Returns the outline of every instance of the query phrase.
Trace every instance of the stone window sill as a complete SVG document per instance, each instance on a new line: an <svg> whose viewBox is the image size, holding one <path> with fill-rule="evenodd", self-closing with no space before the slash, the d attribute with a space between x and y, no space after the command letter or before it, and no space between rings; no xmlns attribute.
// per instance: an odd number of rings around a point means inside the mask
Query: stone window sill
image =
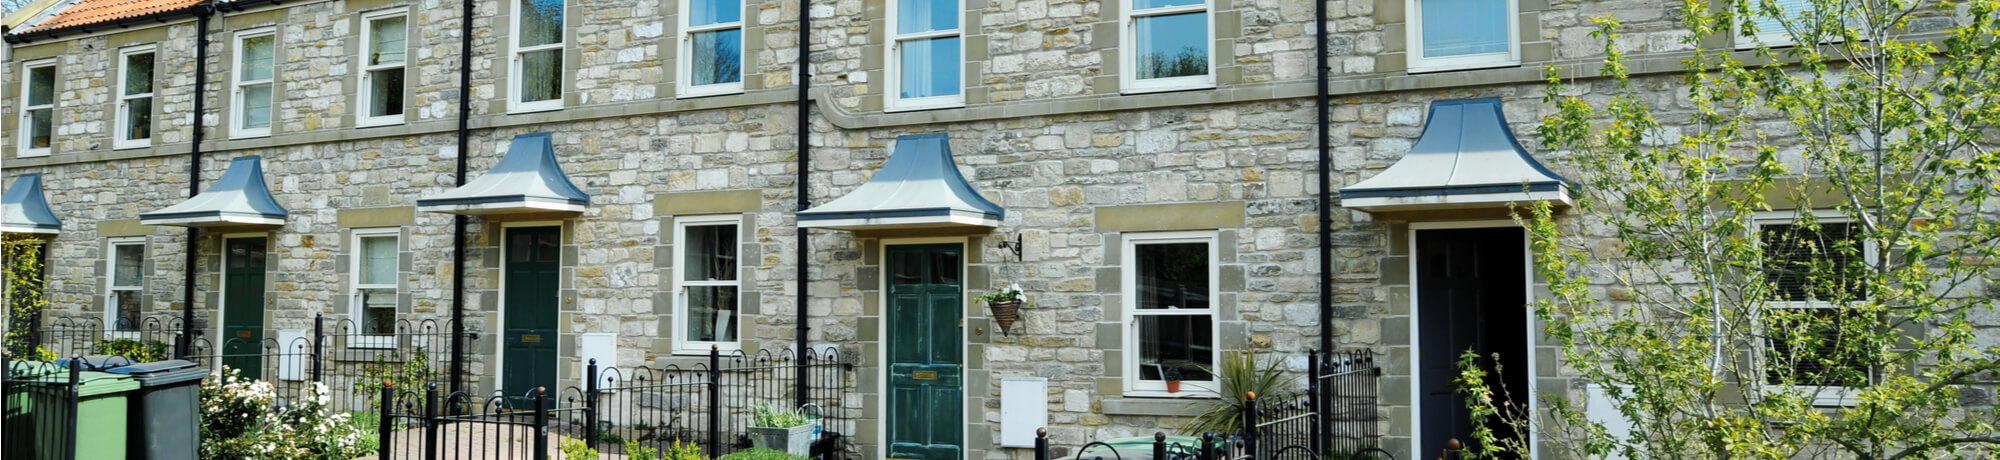
<svg viewBox="0 0 2000 460"><path fill-rule="evenodd" d="M1126 397L1128 398L1106 399L1101 402L1102 411L1106 415L1167 416L1191 417L1206 412L1209 405L1215 404L1219 401L1212 397L1148 398Z"/></svg>

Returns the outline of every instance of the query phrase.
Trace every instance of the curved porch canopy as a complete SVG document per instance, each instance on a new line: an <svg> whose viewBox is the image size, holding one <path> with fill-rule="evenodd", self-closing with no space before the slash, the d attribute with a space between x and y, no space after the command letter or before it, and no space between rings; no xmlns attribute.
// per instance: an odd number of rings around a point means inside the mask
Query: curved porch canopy
<svg viewBox="0 0 2000 460"><path fill-rule="evenodd" d="M49 207L43 191L40 174L24 174L16 179L0 198L0 233L16 233L53 235L60 231L62 224Z"/></svg>
<svg viewBox="0 0 2000 460"><path fill-rule="evenodd" d="M847 194L828 203L797 213L798 225L803 228L825 228L849 230L952 228L957 227L997 227L1004 216L1004 210L981 196L958 171L950 152L946 133L899 136L882 168L865 183Z"/></svg>
<svg viewBox="0 0 2000 460"><path fill-rule="evenodd" d="M535 133L515 136L504 157L488 172L452 190L417 200L417 206L420 211L468 215L492 215L554 213L581 213L588 207L590 198L570 182L556 160L549 133Z"/></svg>
<svg viewBox="0 0 2000 460"><path fill-rule="evenodd" d="M222 176L206 190L178 204L140 215L141 224L192 227L282 226L288 214L287 210L280 206L271 195L266 185L261 168L261 157L247 156L233 159Z"/></svg>
<svg viewBox="0 0 2000 460"><path fill-rule="evenodd" d="M1507 124L1498 99L1433 101L1422 135L1404 157L1377 175L1340 190L1341 206L1373 212L1415 211L1474 208L1495 208L1538 201L1551 201L1559 208L1573 205L1570 182L1546 168L1522 147Z"/></svg>

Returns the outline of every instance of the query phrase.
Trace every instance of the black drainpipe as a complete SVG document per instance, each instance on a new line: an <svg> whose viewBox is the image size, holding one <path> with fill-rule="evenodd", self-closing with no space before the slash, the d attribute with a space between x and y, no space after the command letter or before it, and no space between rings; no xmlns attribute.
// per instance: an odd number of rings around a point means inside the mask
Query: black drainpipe
<svg viewBox="0 0 2000 460"><path fill-rule="evenodd" d="M1319 282L1319 348L1322 353L1332 352L1332 289L1330 279L1333 273L1331 238L1331 183L1330 152L1329 97L1328 80L1329 74L1326 0L1315 0L1316 48L1317 71L1316 80L1316 103L1318 127L1318 158L1319 192L1317 198L1320 275Z"/></svg>
<svg viewBox="0 0 2000 460"><path fill-rule="evenodd" d="M811 356L808 338L808 316L809 286L808 273L809 241L807 229L797 225L796 213L806 210L809 205L807 181L810 164L809 132L811 128L808 119L810 78L810 0L800 0L798 59L796 64L797 112L796 127L797 161L795 225L796 237L796 280L797 284L796 323L795 335L797 352L799 357L796 375L796 403L802 407L809 402L808 357Z"/></svg>
<svg viewBox="0 0 2000 460"><path fill-rule="evenodd" d="M450 390L454 395L462 391L465 357L464 282L467 223L467 216L454 214L453 219L454 226L453 241L453 264L452 281L454 290L452 300L452 346ZM462 186L466 183L469 130L471 64L474 0L462 0L460 83L459 92L457 129L456 172L455 181L457 186Z"/></svg>
<svg viewBox="0 0 2000 460"><path fill-rule="evenodd" d="M197 24L193 113L194 117L188 177L190 199L200 193L201 161L201 148L204 136L202 121L205 109L206 65L209 44L208 35L210 18L215 13L211 4L205 2L196 7ZM192 355L192 342L194 334L194 319L198 254L200 229L195 227L188 227L183 274L183 317L182 330L176 345L177 356L184 359Z"/></svg>

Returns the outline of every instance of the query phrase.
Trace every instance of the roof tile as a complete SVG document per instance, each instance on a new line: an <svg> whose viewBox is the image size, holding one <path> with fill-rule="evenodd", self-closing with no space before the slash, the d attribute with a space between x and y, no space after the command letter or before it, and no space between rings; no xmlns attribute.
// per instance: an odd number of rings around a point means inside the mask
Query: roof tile
<svg viewBox="0 0 2000 460"><path fill-rule="evenodd" d="M47 20L21 32L38 31L111 22L120 19L139 16L180 9L198 4L204 0L79 0L74 4Z"/></svg>

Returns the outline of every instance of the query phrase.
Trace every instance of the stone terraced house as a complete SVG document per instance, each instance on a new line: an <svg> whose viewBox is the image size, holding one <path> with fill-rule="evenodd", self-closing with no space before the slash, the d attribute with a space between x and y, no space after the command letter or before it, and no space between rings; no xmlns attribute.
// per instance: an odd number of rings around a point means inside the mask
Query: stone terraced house
<svg viewBox="0 0 2000 460"><path fill-rule="evenodd" d="M854 361L855 449L861 457L1022 459L1021 428L1002 421L1002 380L1040 378L1047 391L1018 397L1043 408L1052 439L1065 445L1149 434L1190 414L1186 398L1213 391L1206 371L1221 351L1254 347L1303 372L1308 350L1371 349L1381 357L1380 442L1401 459L1451 436L1450 356L1415 354L1416 346L1503 351L1528 389L1584 394L1516 307L1535 295L1522 231L1506 217L1506 202L1573 199L1534 138L1547 65L1584 67L1603 58L1589 18L1615 13L1641 73L1652 72L1666 98L1688 34L1674 18L1680 2L1641 0L1167 0L465 0L45 0L9 18L0 121L7 231L47 237L49 315L124 324L133 318L193 314L186 327L210 341L296 337L322 315L367 333L430 319L484 333L461 370L475 392L507 392L581 378L586 357L620 367L702 362L711 350L837 349ZM1013 284L1034 299L1006 331L976 297ZM1419 286L1499 292L1475 302L1414 298ZM1503 332L1475 338L1427 333L1470 324ZM1316 57L1316 14L1325 14L1325 55ZM1330 107L1321 117L1317 85L1323 76ZM890 417L916 404L929 418ZM1177 394L1164 387L1170 374L1186 381Z"/></svg>

